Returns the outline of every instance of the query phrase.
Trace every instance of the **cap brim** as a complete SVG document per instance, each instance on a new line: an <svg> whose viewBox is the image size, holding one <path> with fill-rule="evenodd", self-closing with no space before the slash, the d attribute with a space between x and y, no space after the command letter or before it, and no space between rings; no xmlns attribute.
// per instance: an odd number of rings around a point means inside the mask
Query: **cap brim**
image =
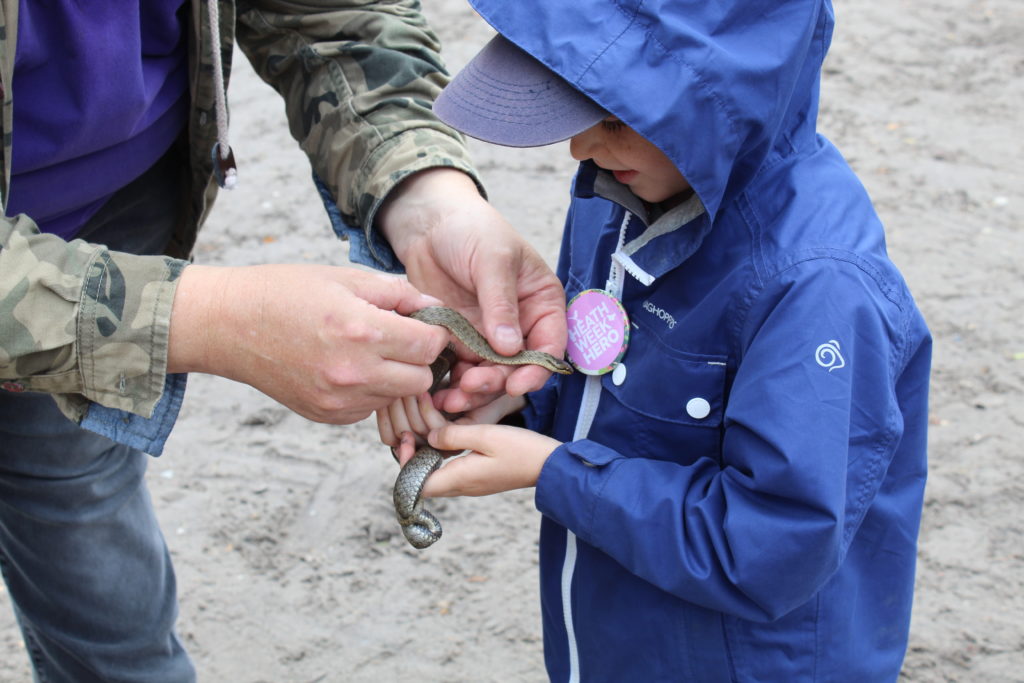
<svg viewBox="0 0 1024 683"><path fill-rule="evenodd" d="M516 147L542 146L565 140L593 126L608 115L604 110L534 58L500 35L489 42L454 78L434 103L434 112L444 122L469 136L497 144Z"/></svg>

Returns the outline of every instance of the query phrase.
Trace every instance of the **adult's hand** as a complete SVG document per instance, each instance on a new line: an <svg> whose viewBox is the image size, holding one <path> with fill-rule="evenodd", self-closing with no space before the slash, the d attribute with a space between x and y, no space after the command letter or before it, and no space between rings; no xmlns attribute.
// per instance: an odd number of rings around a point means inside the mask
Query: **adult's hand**
<svg viewBox="0 0 1024 683"><path fill-rule="evenodd" d="M231 268L190 265L183 270L172 310L168 358L168 372L206 372L245 382L310 420L344 425L361 420L399 397L426 391L433 380L428 366L448 343L447 331L402 316L437 301L422 294L401 278L340 267L312 265L267 265Z"/></svg>
<svg viewBox="0 0 1024 683"><path fill-rule="evenodd" d="M526 347L563 357L566 341L564 288L542 258L481 195L468 175L454 169L432 168L412 175L396 188L378 213L377 224L406 268L409 282L460 311L480 329L496 351L509 356L523 349L524 335ZM509 367L460 364L455 373L457 386L436 395L437 406L450 413L463 412L487 403L503 391L515 397L541 387L551 373L537 366Z"/></svg>

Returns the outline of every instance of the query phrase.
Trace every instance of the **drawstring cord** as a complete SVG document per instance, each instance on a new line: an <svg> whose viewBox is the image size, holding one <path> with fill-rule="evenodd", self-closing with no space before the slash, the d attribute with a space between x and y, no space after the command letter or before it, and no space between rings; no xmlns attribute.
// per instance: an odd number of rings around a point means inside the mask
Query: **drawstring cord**
<svg viewBox="0 0 1024 683"><path fill-rule="evenodd" d="M207 0L209 30L211 37L211 53L213 64L215 99L215 113L217 132L217 140L211 152L215 176L219 185L226 189L233 189L237 184L237 170L232 150L228 142L228 121L219 29L219 0Z"/></svg>

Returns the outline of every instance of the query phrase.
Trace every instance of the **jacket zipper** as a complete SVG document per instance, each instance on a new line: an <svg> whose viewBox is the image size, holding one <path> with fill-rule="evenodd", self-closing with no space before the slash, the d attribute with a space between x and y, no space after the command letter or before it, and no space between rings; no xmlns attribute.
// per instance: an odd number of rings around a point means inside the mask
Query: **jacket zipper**
<svg viewBox="0 0 1024 683"><path fill-rule="evenodd" d="M566 544L561 579L561 594L564 624L566 630L569 654L569 683L580 683L580 672L578 646L576 640L572 613L571 594L572 582L577 554L576 535L567 528L566 533ZM586 438L592 425L601 396L601 375L589 375L586 380L573 436L574 441ZM618 244L612 257L609 275L604 289L620 301L623 293L625 268L618 257L624 245L626 233L632 214L627 211L620 226Z"/></svg>

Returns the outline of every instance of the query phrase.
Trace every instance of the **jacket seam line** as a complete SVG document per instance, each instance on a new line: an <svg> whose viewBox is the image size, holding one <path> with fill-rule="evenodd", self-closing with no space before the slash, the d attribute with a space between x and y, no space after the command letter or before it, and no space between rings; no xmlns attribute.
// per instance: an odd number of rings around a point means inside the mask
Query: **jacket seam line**
<svg viewBox="0 0 1024 683"><path fill-rule="evenodd" d="M740 216L749 233L751 241L750 252L750 261L754 276L753 286L747 288L742 297L742 306L737 307L732 326L732 345L735 358L741 359L745 351L739 346L743 330L747 325L750 312L755 302L764 290L766 279L766 266L763 262L763 256L760 246L760 223L748 202L746 193L742 193L736 200L736 205Z"/></svg>
<svg viewBox="0 0 1024 683"><path fill-rule="evenodd" d="M646 24L640 21L634 22L644 29L645 37L652 43L667 57L683 66L692 72L701 89L717 107L728 122L730 131L734 137L737 130L734 117L729 106L716 89L711 87L708 83L702 72L689 62L681 59L677 53L669 49L655 36L650 24ZM637 6L637 12L643 3Z"/></svg>
<svg viewBox="0 0 1024 683"><path fill-rule="evenodd" d="M590 537L594 528L597 515L598 504L602 498L604 492L621 461L617 459L607 463L608 470L606 475L602 484L596 492L590 507L586 529Z"/></svg>
<svg viewBox="0 0 1024 683"><path fill-rule="evenodd" d="M641 1L632 12L628 12L617 1L615 4L616 10L620 12L625 18L627 22L626 26L616 35L605 44L580 71L573 81L577 84L590 71L593 66L607 51L614 44L625 34L636 21L636 17L643 2Z"/></svg>
<svg viewBox="0 0 1024 683"><path fill-rule="evenodd" d="M80 301L80 309L76 324L79 342L77 352L83 394L87 396L95 384L95 363L87 363L84 354L84 347L93 348L95 339L95 325L86 324L86 319L91 320L95 318L94 303L102 290L102 284L106 276L108 266L105 256L105 250L99 249L94 254L85 268L86 278L82 291ZM98 274L92 278L88 275L94 267L100 268Z"/></svg>
<svg viewBox="0 0 1024 683"><path fill-rule="evenodd" d="M761 243L762 225L752 204L746 192L744 192L736 199L736 205L745 223L751 238L751 262L757 277L757 284L763 287L768 277L768 269L763 252Z"/></svg>
<svg viewBox="0 0 1024 683"><path fill-rule="evenodd" d="M884 433L872 449L872 456L865 469L866 475L857 490L857 496L854 507L851 511L850 519L844 525L842 545L842 552L844 556L848 548L855 530L858 529L868 508L867 502L872 491L878 488L874 485L879 478L883 456L895 439L896 432L894 428L892 411L889 411Z"/></svg>
<svg viewBox="0 0 1024 683"><path fill-rule="evenodd" d="M885 279L879 271L853 252L832 247L811 247L797 252L797 258L787 262L771 275L769 279L774 280L780 275L804 263L819 260L832 260L848 263L869 276L884 297L900 311L904 312L904 303L895 294L896 290Z"/></svg>

